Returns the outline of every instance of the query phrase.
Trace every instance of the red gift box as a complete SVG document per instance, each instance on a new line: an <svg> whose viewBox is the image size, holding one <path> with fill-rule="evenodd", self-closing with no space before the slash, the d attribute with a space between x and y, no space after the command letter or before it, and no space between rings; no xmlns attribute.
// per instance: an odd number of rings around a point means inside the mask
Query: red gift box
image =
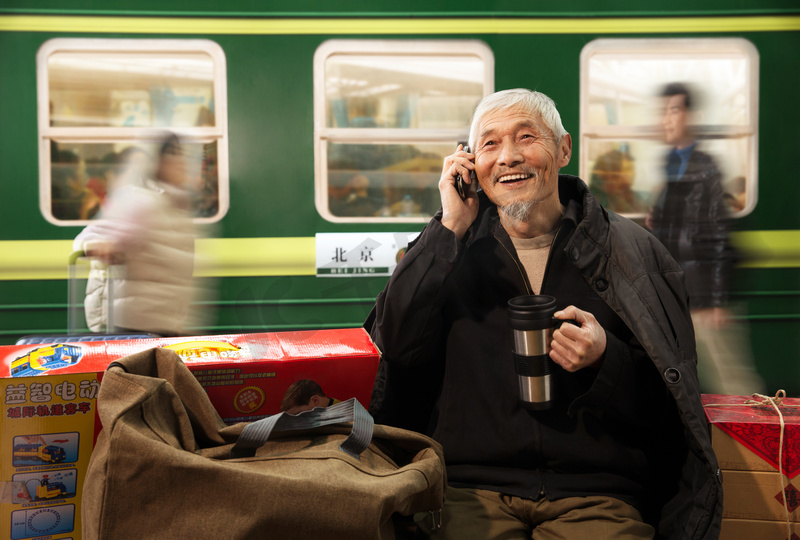
<svg viewBox="0 0 800 540"><path fill-rule="evenodd" d="M711 424L712 443L721 469L742 470L781 471L787 478L792 479L800 473L800 399L789 398L773 399L779 409L775 409L769 398L756 396L752 397L708 394L704 394L702 398L707 418ZM780 453L782 462L779 468L778 459Z"/></svg>
<svg viewBox="0 0 800 540"><path fill-rule="evenodd" d="M702 399L711 428L712 444L722 472L723 497L724 503L723 518L783 522L783 528L800 520L800 491L795 484L800 484L800 480L793 480L800 472L800 400L783 397L782 391L774 398L755 394L751 396L703 395Z"/></svg>

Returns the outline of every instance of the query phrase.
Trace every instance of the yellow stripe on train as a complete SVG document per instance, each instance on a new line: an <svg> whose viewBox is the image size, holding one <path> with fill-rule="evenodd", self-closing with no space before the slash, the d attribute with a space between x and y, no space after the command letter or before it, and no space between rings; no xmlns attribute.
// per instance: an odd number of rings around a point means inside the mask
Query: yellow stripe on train
<svg viewBox="0 0 800 540"><path fill-rule="evenodd" d="M196 240L197 255L196 276L201 277L299 276L316 276L315 237L287 237L282 238L209 238ZM0 280L34 280L67 279L67 262L72 249L72 240L30 240L26 241L0 241ZM770 231L740 231L732 234L732 240L741 251L744 259L740 266L747 268L800 268L800 230L774 230Z"/></svg>

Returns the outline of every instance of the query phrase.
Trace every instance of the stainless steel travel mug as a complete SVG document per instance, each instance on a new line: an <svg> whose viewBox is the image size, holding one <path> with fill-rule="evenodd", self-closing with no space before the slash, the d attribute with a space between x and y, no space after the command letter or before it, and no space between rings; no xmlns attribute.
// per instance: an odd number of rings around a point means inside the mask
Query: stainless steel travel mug
<svg viewBox="0 0 800 540"><path fill-rule="evenodd" d="M512 352L519 385L519 401L523 407L534 410L545 410L551 408L554 398L554 377L553 372L556 366L549 356L553 331L561 322L553 318L556 308L555 297L544 295L523 295L508 300L508 308L510 325L513 331L514 350Z"/></svg>

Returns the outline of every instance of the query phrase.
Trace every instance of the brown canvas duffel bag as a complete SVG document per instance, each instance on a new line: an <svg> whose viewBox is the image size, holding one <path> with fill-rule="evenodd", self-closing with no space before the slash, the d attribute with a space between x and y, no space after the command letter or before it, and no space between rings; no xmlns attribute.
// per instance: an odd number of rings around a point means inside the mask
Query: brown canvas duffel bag
<svg viewBox="0 0 800 540"><path fill-rule="evenodd" d="M284 413L253 422L227 426L218 415L202 387L174 351L164 349L151 349L114 362L104 376L98 398L98 410L103 426L89 464L82 495L83 539L145 538L240 539L353 539L394 538L392 516L441 510L446 483L443 456L439 444L421 434L372 423L372 419L356 399L292 416Z"/></svg>

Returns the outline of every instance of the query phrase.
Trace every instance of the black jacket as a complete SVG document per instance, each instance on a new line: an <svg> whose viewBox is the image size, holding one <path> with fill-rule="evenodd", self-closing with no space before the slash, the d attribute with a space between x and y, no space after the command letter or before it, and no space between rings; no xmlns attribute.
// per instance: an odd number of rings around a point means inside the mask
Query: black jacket
<svg viewBox="0 0 800 540"><path fill-rule="evenodd" d="M737 255L729 240L729 218L721 182L721 175L712 157L704 152L694 149L689 157L685 171L681 177L668 179L653 209L653 233L667 248L684 270L687 290L692 309L700 308L721 307L726 304L729 284ZM667 158L679 159L673 151Z"/></svg>
<svg viewBox="0 0 800 540"><path fill-rule="evenodd" d="M428 433L443 444L450 483L478 487L533 499L606 494L637 505L665 538L713 538L718 534L721 515L721 489L697 383L694 339L680 268L656 239L637 225L602 209L579 178L561 175L560 197L568 209L551 252L541 293L556 296L559 309L571 304L594 314L607 333L608 347L600 369L588 368L573 374L557 370L559 398L553 411L533 413L517 405L517 380L511 356L512 336L507 317L507 300L530 291L527 277L493 205L482 195L480 214L461 243L435 216L400 262L365 325L383 354L370 408L376 421Z"/></svg>

